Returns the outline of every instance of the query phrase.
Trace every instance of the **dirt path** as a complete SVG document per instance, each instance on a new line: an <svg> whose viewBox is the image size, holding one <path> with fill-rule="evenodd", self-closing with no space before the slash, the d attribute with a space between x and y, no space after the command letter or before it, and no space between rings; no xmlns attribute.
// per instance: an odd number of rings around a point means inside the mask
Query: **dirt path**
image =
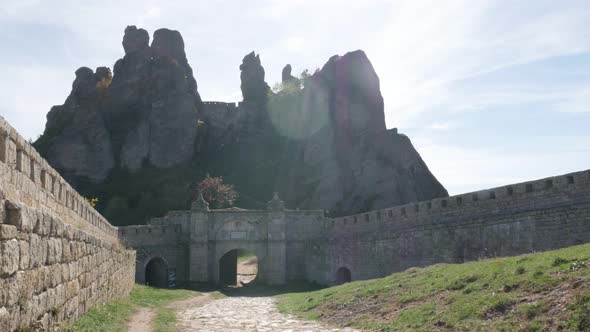
<svg viewBox="0 0 590 332"><path fill-rule="evenodd" d="M152 328L153 320L156 315L156 310L148 308L141 308L136 312L134 313L129 322L127 328L127 332L148 332L153 330ZM197 296L184 300L176 301L169 304L166 307L177 311L184 308L190 307L192 308L200 306L212 300L212 298L207 294L202 294L204 295Z"/></svg>
<svg viewBox="0 0 590 332"><path fill-rule="evenodd" d="M153 309L145 308L140 308L131 318L128 324L127 331L130 332L148 332L152 330L151 325L152 325L152 321L155 316L155 312Z"/></svg>
<svg viewBox="0 0 590 332"><path fill-rule="evenodd" d="M187 307L178 311L177 316L178 327L183 331L229 332L234 331L255 331L259 332L274 331L303 331L314 332L341 331L351 332L356 330L347 328L343 329L332 328L321 325L316 322L300 320L292 316L281 314L276 308L274 299L270 297L229 297L208 302L200 306Z"/></svg>

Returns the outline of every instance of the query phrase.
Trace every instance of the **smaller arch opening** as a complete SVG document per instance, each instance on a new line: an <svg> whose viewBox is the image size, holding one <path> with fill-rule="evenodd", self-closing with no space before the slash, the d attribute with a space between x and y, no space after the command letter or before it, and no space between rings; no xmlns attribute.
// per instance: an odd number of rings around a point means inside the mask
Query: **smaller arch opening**
<svg viewBox="0 0 590 332"><path fill-rule="evenodd" d="M336 275L336 284L339 285L349 282L352 280L351 276L351 272L348 268L344 267L341 267L337 270Z"/></svg>
<svg viewBox="0 0 590 332"><path fill-rule="evenodd" d="M161 288L168 288L168 270L167 265L162 258L157 257L150 260L146 266L145 273L145 284L152 287Z"/></svg>

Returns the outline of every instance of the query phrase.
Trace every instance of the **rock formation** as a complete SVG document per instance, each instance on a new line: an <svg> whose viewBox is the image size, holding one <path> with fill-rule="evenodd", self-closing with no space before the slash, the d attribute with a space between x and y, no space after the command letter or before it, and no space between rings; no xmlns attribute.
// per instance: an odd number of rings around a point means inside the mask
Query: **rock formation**
<svg viewBox="0 0 590 332"><path fill-rule="evenodd" d="M245 56L242 61L242 63L239 68L241 72L240 76L241 80L241 88L244 102L250 102L259 103L265 101L270 91L270 87L265 81L265 71L261 64L260 56L253 51Z"/></svg>
<svg viewBox="0 0 590 332"><path fill-rule="evenodd" d="M287 187L308 185L305 196L300 196L302 191L294 191L289 198L301 202L303 206L315 205L329 208L337 214L349 213L391 206L393 201L397 204L448 195L446 191L432 175L406 136L398 134L396 129L386 130L383 98L380 91L379 79L365 53L361 50L330 58L321 70L312 76L311 82L304 92L304 99L308 104L302 106L314 112L303 128L313 128L319 123L326 123L312 132L303 144L300 152L299 167L294 168L293 183ZM314 169L313 173L299 173L306 169Z"/></svg>
<svg viewBox="0 0 590 332"><path fill-rule="evenodd" d="M292 68L290 64L288 64L283 68L282 73L282 83L283 85L290 84L297 84L299 83L298 79L291 74L292 70Z"/></svg>
<svg viewBox="0 0 590 332"><path fill-rule="evenodd" d="M125 29L122 45L126 55L116 62L112 79L107 68L98 68L95 73L84 67L77 71L71 94L63 105L53 107L49 114L45 132L36 145L50 162L55 166L74 184L82 178L95 182L103 181L115 166L136 170L145 162L157 167L169 167L190 159L193 154L193 145L196 134L197 109L201 104L196 82L184 52L184 43L179 32L166 29L156 30L151 47L147 31L130 26Z"/></svg>
<svg viewBox="0 0 590 332"><path fill-rule="evenodd" d="M447 195L446 191L430 172L406 136L397 133L396 129L385 129L384 102L380 92L379 79L365 53L357 51L330 58L323 68L305 80L303 89L285 89L273 94L265 80L265 72L259 56L252 52L243 57L240 74L243 103L203 103L184 51L184 42L179 32L166 29L156 30L150 47L148 32L129 25L123 39L124 57L115 63L113 77L107 68L101 67L94 72L87 68L79 68L70 94L63 105L53 107L49 113L45 132L34 145L81 193L100 198L99 209L117 224L143 223L147 218L172 209L184 209L190 206L192 187L208 173L222 176L240 192L239 206L247 208L265 208L271 192L279 192L288 208L323 208L336 215L390 206ZM283 68L283 82L299 81L291 73L291 65Z"/></svg>

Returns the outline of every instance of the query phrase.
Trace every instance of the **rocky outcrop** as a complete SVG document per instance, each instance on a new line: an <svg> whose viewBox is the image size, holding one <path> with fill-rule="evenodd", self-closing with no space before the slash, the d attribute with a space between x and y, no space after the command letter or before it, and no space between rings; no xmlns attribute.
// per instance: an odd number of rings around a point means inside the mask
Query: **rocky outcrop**
<svg viewBox="0 0 590 332"><path fill-rule="evenodd" d="M207 146L219 150L212 159L235 160L229 153L240 155L238 169L234 166L216 170L223 174L237 174L229 178L248 198L278 190L290 206L304 208L323 208L337 215L375 209L448 195L444 188L431 173L407 137L397 133L397 129L386 130L383 98L381 94L379 78L365 53L359 50L340 56L334 56L306 82L304 90L287 89L270 96L264 113L270 117L270 121L251 121L256 116L244 102L238 110L222 105L205 105L202 116L207 124L208 136ZM257 132L267 134L252 141L252 123L257 124ZM291 68L287 66L283 71L283 82L289 81ZM257 187L260 192L250 191L251 187ZM250 179L251 183L245 184L244 178ZM255 151L257 158L250 157Z"/></svg>
<svg viewBox="0 0 590 332"><path fill-rule="evenodd" d="M46 158L54 168L58 169L66 179L85 177L93 181L99 181L105 178L115 163L109 132L102 118L101 111L105 92L102 87L111 81L111 72L106 68L97 68L96 73L85 66L77 70L70 95L63 105L53 107L47 116L46 128L44 134L37 142L37 147L44 152Z"/></svg>
<svg viewBox="0 0 590 332"><path fill-rule="evenodd" d="M196 135L197 109L202 104L193 74L185 55L183 39L178 31L164 29L156 30L151 47L147 31L130 26L125 29L122 45L126 55L115 63L112 79L107 68L98 68L95 74L88 68L81 68L77 71L71 94L63 105L54 107L49 113L45 132L36 145L52 164L74 183L81 179L102 182L113 168L118 167L135 171L146 163L158 167L169 167L189 160L193 154L193 146Z"/></svg>
<svg viewBox="0 0 590 332"><path fill-rule="evenodd" d="M283 68L282 73L282 84L285 85L291 84L294 85L299 83L298 79L291 74L292 70L292 68L290 64L288 64Z"/></svg>
<svg viewBox="0 0 590 332"><path fill-rule="evenodd" d="M292 69L289 64L282 71L283 89L273 94L270 90L259 55L252 52L245 56L240 67L241 86L243 101L239 103L202 102L184 51L184 42L179 32L166 29L156 30L150 46L147 31L129 26L122 41L126 56L116 62L112 78L107 68L78 70L71 94L63 105L54 107L49 113L45 134L35 143L38 149L80 192L99 197L99 206L110 220L118 224L140 223L155 215L174 209L186 209L190 204L192 187L208 173L222 176L240 192L239 205L246 208L265 208L270 193L279 192L287 207L322 208L339 215L446 196L447 192L430 172L406 136L385 127L384 104L378 77L365 52L357 51L330 58L322 69L300 81L291 74ZM289 82L297 83L297 89L285 89Z"/></svg>
<svg viewBox="0 0 590 332"><path fill-rule="evenodd" d="M242 61L242 63L239 68L241 72L240 76L241 80L241 89L244 102L261 103L265 102L270 91L270 87L265 81L265 71L261 64L260 56L253 51L245 56Z"/></svg>
<svg viewBox="0 0 590 332"><path fill-rule="evenodd" d="M298 164L290 178L294 180L288 188L294 188L296 182L307 190L291 190L288 199L301 202L302 206L327 208L338 215L368 210L448 195L443 186L435 179L406 136L397 133L397 129L387 130L385 124L383 98L380 91L379 79L364 51L356 51L330 58L321 70L312 76L311 81L305 89L303 109L313 109L312 113L301 127L311 129L301 148ZM314 172L304 172L310 169Z"/></svg>

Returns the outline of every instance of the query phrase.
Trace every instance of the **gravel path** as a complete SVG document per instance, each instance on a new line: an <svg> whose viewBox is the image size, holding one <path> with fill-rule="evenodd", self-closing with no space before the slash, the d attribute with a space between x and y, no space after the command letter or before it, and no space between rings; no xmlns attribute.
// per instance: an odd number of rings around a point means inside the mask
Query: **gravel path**
<svg viewBox="0 0 590 332"><path fill-rule="evenodd" d="M336 331L351 332L356 331L348 328L342 329L326 327L316 322L301 320L297 318L279 313L272 298L268 297L229 297L210 302L200 306L192 306L179 310L177 316L178 325L181 331L203 331L212 332L251 331L264 332L268 331L295 332L321 332Z"/></svg>

